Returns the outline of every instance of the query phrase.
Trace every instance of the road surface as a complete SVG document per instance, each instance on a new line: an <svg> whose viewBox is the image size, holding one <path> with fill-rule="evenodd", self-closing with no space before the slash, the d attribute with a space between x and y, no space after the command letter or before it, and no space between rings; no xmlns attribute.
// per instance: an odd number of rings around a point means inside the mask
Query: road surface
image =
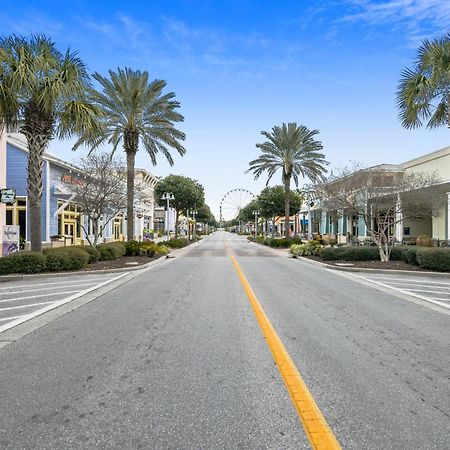
<svg viewBox="0 0 450 450"><path fill-rule="evenodd" d="M434 304L427 308L350 276L306 264L232 234L218 232L172 258L134 278L88 304L56 320L0 350L0 449L289 449L310 448L310 444L255 315L231 257L235 259L342 449L450 449L450 316Z"/></svg>

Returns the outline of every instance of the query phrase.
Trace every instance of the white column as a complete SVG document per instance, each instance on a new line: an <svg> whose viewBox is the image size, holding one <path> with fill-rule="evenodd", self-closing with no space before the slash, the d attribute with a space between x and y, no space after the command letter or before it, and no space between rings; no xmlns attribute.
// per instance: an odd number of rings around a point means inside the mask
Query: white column
<svg viewBox="0 0 450 450"><path fill-rule="evenodd" d="M6 188L6 129L0 127L0 188ZM0 257L2 253L2 245L3 227L6 223L6 205L1 203L0 204Z"/></svg>
<svg viewBox="0 0 450 450"><path fill-rule="evenodd" d="M450 192L448 192L447 195L447 224L446 229L447 231L446 236L447 240L450 240Z"/></svg>
<svg viewBox="0 0 450 450"><path fill-rule="evenodd" d="M403 222L402 205L400 196L399 194L396 202L395 205L395 239L400 243L403 239Z"/></svg>

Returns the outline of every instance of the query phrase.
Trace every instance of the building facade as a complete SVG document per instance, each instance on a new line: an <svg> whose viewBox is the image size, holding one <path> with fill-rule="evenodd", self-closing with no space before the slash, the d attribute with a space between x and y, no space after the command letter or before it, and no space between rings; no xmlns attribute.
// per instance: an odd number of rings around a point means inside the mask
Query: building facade
<svg viewBox="0 0 450 450"><path fill-rule="evenodd" d="M87 237L92 231L93 227L89 220L83 214L81 205L77 202L70 185L82 183L82 173L78 167L45 153L43 169L43 189L41 213L42 241L44 245L79 245L88 243ZM24 246L29 240L31 226L27 212L27 167L28 153L26 141L22 135L14 133L7 135L4 144L3 156L5 163L2 167L5 173L3 186L16 190L16 202L12 205L2 205L3 212L1 220L7 225L19 225L21 241ZM154 212L154 187L159 179L143 169L138 169L136 173L139 188L145 191L140 198L140 202L135 209L135 239L142 240L147 229L153 228ZM102 217L106 224L99 242L108 242L126 239L126 216L124 212L111 217ZM0 182L2 174L0 169Z"/></svg>
<svg viewBox="0 0 450 450"><path fill-rule="evenodd" d="M403 220L399 217L394 217L395 213L392 213L392 226L390 230L390 237L395 241L400 242L408 240L413 240L422 235L430 236L438 245L448 245L450 238L450 146L397 165L383 164L367 169L368 173L382 172L405 178L415 174L435 174L438 180L434 185L427 188L429 196L434 198L439 206L433 214L425 214L421 217ZM338 243L360 243L371 238L369 233L364 218L344 208L338 211L328 208L326 198L320 198L311 210L311 216L310 220L313 234L328 235L336 239ZM398 192L398 201L401 202L402 196L407 195L408 191ZM365 206L370 209L370 202Z"/></svg>

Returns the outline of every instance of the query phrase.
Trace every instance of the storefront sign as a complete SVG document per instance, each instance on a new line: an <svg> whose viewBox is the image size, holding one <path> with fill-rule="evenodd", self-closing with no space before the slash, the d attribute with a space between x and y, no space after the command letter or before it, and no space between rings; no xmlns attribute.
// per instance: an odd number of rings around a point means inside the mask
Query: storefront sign
<svg viewBox="0 0 450 450"><path fill-rule="evenodd" d="M0 192L0 199L1 203L10 204L14 204L16 199L16 191L13 189L1 189Z"/></svg>
<svg viewBox="0 0 450 450"><path fill-rule="evenodd" d="M83 186L84 184L85 183L81 180L77 178L72 176L73 175L67 175L67 174L61 176L61 181L62 181L67 184Z"/></svg>
<svg viewBox="0 0 450 450"><path fill-rule="evenodd" d="M7 256L19 250L20 230L20 225L4 225L2 233L2 255Z"/></svg>

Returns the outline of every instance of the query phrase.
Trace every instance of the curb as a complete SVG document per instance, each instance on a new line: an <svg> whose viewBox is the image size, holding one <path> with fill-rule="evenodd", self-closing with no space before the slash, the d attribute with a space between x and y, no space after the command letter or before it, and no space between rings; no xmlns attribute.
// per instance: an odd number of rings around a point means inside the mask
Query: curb
<svg viewBox="0 0 450 450"><path fill-rule="evenodd" d="M297 258L292 258L311 265L332 270L348 272L360 272L368 274L368 273L391 274L402 274L410 276L418 276L422 277L426 276L437 277L448 277L450 273L444 272L435 272L403 270L393 269L364 268L353 267L349 267L337 266L317 261L302 257L295 257Z"/></svg>

